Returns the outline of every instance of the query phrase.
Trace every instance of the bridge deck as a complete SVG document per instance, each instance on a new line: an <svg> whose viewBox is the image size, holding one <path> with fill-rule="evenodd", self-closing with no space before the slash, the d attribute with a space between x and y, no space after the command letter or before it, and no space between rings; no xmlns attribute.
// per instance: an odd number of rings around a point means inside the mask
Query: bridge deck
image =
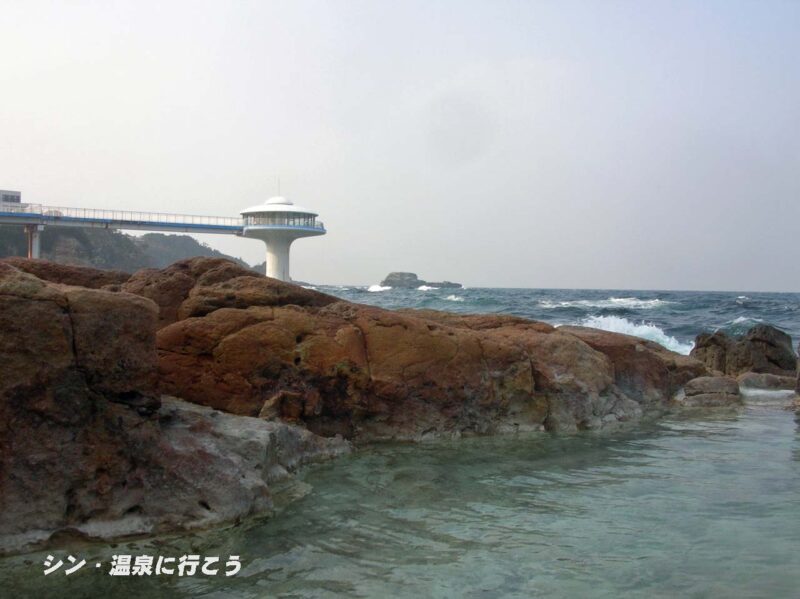
<svg viewBox="0 0 800 599"><path fill-rule="evenodd" d="M138 230L184 232L242 235L244 221L239 217L204 216L133 211L125 211L64 207L45 206L36 204L17 204L0 202L0 224L26 224Z"/></svg>

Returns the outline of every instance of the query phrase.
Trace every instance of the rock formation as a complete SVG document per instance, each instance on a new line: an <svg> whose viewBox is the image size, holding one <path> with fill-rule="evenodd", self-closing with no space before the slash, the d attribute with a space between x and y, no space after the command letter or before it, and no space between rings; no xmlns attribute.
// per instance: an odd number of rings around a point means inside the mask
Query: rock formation
<svg viewBox="0 0 800 599"><path fill-rule="evenodd" d="M714 407L735 406L743 404L738 383L734 378L725 376L706 376L693 379L686 383L683 394L678 396L678 402L685 407Z"/></svg>
<svg viewBox="0 0 800 599"><path fill-rule="evenodd" d="M157 359L155 341L158 308L152 301L135 295L51 283L0 262L0 455L0 552L18 550L60 535L107 537L191 528L228 521L267 510L271 505L269 485L305 460L333 456L348 449L342 439L322 439L303 429L282 423L231 416L173 399L161 400L157 393ZM46 278L63 280L70 270L37 262L26 267Z"/></svg>
<svg viewBox="0 0 800 599"><path fill-rule="evenodd" d="M3 258L0 263L4 263L12 266L19 270L26 272L46 281L94 289L107 288L116 288L130 278L130 274L124 272L112 270L101 270L89 267L60 264L44 260L34 260L16 257Z"/></svg>
<svg viewBox="0 0 800 599"><path fill-rule="evenodd" d="M0 417L7 425L0 430L0 536L7 551L48 539L55 533L106 537L190 528L235 520L270 509L270 484L303 462L335 456L350 449L347 439L359 442L534 430L568 431L599 428L666 412L684 387L693 405L732 402L734 381L704 380L711 372L700 362L639 338L580 327L560 327L510 316L454 314L411 310L391 311L353 303L256 274L227 260L196 257L159 270L141 270L126 280L118 273L103 275L44 262L0 261Z"/></svg>
<svg viewBox="0 0 800 599"><path fill-rule="evenodd" d="M738 376L737 380L740 386L744 388L763 390L794 390L796 385L797 377L782 376L764 373L747 372Z"/></svg>
<svg viewBox="0 0 800 599"><path fill-rule="evenodd" d="M405 272L390 272L387 276L380 284L382 286L387 286L395 288L416 288L423 286L442 288L462 288L461 284L448 281L436 282L430 282L419 279L415 273Z"/></svg>
<svg viewBox="0 0 800 599"><path fill-rule="evenodd" d="M438 312L390 311L346 302L320 293L240 271L221 261L191 260L160 271L140 271L123 289L146 294L160 305L162 327L157 334L161 390L186 400L242 415L262 415L297 422L322 435L340 434L353 440L417 439L430 434L490 433L517 430L572 430L598 427L665 410L673 394L687 381L708 372L701 363L638 338L590 329L552 326L515 317L459 316ZM179 293L171 285L179 275L183 283Z"/></svg>
<svg viewBox="0 0 800 599"><path fill-rule="evenodd" d="M696 339L690 355L702 361L711 369L727 375L736 376L748 372L771 374L780 376L795 377L797 373L797 356L794 351L790 336L772 326L762 324L752 327L744 336L732 338L722 331L701 334Z"/></svg>

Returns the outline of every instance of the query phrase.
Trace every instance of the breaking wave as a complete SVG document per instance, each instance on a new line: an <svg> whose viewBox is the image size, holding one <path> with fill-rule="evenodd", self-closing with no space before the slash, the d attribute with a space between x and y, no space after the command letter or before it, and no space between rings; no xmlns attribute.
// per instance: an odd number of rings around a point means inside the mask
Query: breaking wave
<svg viewBox="0 0 800 599"><path fill-rule="evenodd" d="M693 343L682 343L674 337L668 335L660 328L654 324L642 322L638 324L617 316L592 316L581 321L580 325L639 337L658 343L666 348L681 354L688 355L693 347Z"/></svg>
<svg viewBox="0 0 800 599"><path fill-rule="evenodd" d="M604 300L572 300L562 301L540 300L539 306L546 309L567 308L577 307L586 308L616 308L639 309L651 309L674 303L666 300L657 299L642 299L634 297L623 297L621 298L611 297Z"/></svg>
<svg viewBox="0 0 800 599"><path fill-rule="evenodd" d="M762 318L744 316L740 316L715 329L720 330L734 336L745 334L751 327L764 322Z"/></svg>
<svg viewBox="0 0 800 599"><path fill-rule="evenodd" d="M759 318L751 317L740 316L731 321L729 324L735 325L740 324L749 323L754 324L763 322L763 319Z"/></svg>
<svg viewBox="0 0 800 599"><path fill-rule="evenodd" d="M376 284L370 286L367 290L369 292L380 292L390 290L393 288L390 286L383 286Z"/></svg>
<svg viewBox="0 0 800 599"><path fill-rule="evenodd" d="M444 299L448 301L460 302L464 302L464 298L452 294L447 296Z"/></svg>
<svg viewBox="0 0 800 599"><path fill-rule="evenodd" d="M425 285L422 285L417 288L417 289L421 291L427 291L440 289L438 288Z"/></svg>

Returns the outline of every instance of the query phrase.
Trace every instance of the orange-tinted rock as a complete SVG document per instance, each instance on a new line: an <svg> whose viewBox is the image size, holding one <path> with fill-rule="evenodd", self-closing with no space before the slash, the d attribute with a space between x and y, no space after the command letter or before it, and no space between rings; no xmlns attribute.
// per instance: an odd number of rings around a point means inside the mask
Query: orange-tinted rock
<svg viewBox="0 0 800 599"><path fill-rule="evenodd" d="M0 261L33 275L42 280L57 283L97 289L108 287L115 288L128 280L130 274L113 270L103 270L86 267L66 265L39 259L29 259L17 257L7 257Z"/></svg>
<svg viewBox="0 0 800 599"><path fill-rule="evenodd" d="M591 328L566 326L559 329L576 336L597 350L608 356L613 366L613 376L615 383L623 392L641 397L644 402L661 402L665 396L670 397L689 380L708 373L706 367L696 359L673 352L656 343L636 337Z"/></svg>
<svg viewBox="0 0 800 599"><path fill-rule="evenodd" d="M305 461L331 457L349 449L341 439L322 439L303 429L282 423L228 415L175 399L151 395L157 369L155 341L157 306L140 296L49 283L0 262L0 423L0 516L0 553L25 549L48 542L52 535L72 535L111 538L126 535L190 529L234 520L272 508L269 485ZM313 399L304 412L314 414Z"/></svg>
<svg viewBox="0 0 800 599"><path fill-rule="evenodd" d="M311 430L328 435L336 433L361 440L418 438L428 434L485 433L524 429L568 430L599 427L611 422L637 418L644 413L666 409L673 394L685 381L708 372L701 363L637 338L600 331L566 327L560 328L516 317L492 315L457 315L431 311L390 311L337 300L329 296L260 277L236 277L191 289L177 312L178 321L158 331L160 379L163 391L195 402L239 414L304 421Z"/></svg>
<svg viewBox="0 0 800 599"><path fill-rule="evenodd" d="M194 258L180 261L164 269L144 269L137 272L123 285L122 290L149 298L159 306L159 328L186 317L204 315L223 307L235 307L244 308L254 305L269 306L291 304L308 306L315 305L321 306L337 300L332 297L273 279L265 277L225 259L213 258Z"/></svg>

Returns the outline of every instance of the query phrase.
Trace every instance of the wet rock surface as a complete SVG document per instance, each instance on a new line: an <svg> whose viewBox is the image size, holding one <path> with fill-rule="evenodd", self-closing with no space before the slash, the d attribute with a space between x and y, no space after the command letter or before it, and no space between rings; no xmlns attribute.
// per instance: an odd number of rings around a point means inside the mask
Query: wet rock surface
<svg viewBox="0 0 800 599"><path fill-rule="evenodd" d="M677 400L683 407L724 407L741 405L743 400L740 394L739 385L735 378L724 376L706 376L693 379L687 382L684 388L684 395Z"/></svg>
<svg viewBox="0 0 800 599"><path fill-rule="evenodd" d="M795 388L797 379L794 377L774 375L772 374L747 372L736 378L741 388L746 388L764 390L791 390Z"/></svg>

